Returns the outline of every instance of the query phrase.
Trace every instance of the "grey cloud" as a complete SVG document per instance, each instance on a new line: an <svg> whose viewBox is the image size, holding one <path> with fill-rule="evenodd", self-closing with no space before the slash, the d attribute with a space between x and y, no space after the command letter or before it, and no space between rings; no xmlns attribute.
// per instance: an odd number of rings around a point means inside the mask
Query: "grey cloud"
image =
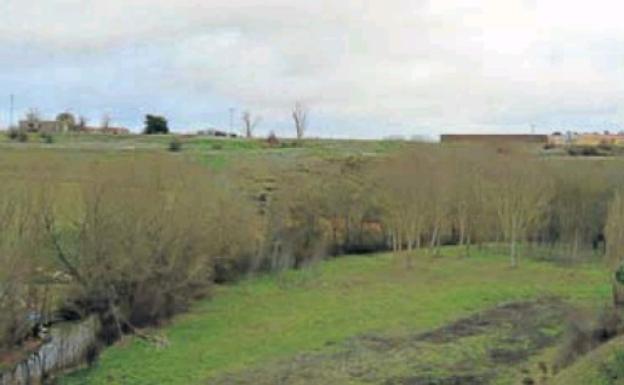
<svg viewBox="0 0 624 385"><path fill-rule="evenodd" d="M567 113L605 116L605 107L622 103L623 74L620 68L623 55L624 28L616 17L624 8L617 0L599 0L581 5L562 0L441 0L419 1L399 0L381 1L191 0L111 0L107 1L49 0L44 1L4 0L0 20L0 43L62 52L69 57L84 54L110 56L134 46L147 46L154 57L154 65L163 67L169 75L161 80L166 86L201 93L203 89L275 116L295 100L305 100L318 111L341 119L386 119L420 126L435 125L454 127L481 125L516 125ZM607 107L606 111L619 111L611 118L622 119L618 107Z"/></svg>

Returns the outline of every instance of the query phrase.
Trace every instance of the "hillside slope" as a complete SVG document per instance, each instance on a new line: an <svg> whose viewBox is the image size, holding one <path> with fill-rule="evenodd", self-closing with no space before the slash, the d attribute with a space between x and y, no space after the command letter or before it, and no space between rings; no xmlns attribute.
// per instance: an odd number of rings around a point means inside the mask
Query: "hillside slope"
<svg viewBox="0 0 624 385"><path fill-rule="evenodd" d="M549 385L620 385L624 384L624 335L605 344L584 356L571 366L558 374Z"/></svg>

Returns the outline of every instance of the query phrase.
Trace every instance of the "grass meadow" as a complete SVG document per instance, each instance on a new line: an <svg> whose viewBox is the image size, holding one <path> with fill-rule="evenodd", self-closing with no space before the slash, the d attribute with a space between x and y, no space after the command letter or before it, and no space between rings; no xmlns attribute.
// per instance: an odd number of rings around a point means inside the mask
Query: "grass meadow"
<svg viewBox="0 0 624 385"><path fill-rule="evenodd" d="M519 269L509 269L506 257L490 250L483 250L468 258L459 258L455 248L446 248L442 257L417 256L413 269L405 269L403 257L386 254L331 260L307 269L251 278L237 284L220 288L211 299L197 304L190 313L178 317L161 331L170 343L165 347L157 347L138 339L130 338L105 352L94 367L64 378L61 384L181 384L220 383L218 378L227 374L236 378L239 373L254 367L279 367L280 361L304 352L321 354L337 350L352 337L372 333L383 336L405 336L435 328L467 315L501 303L553 295L578 304L596 304L608 300L610 288L605 282L605 269L592 264L565 268L551 263L525 260ZM499 379L500 383L512 383L518 371L510 370ZM479 344L479 339L458 341L455 351L464 344ZM447 354L441 354L429 365L448 358ZM316 383L314 377L305 384L328 383L328 378ZM560 333L563 326L559 324L553 333ZM394 373L381 373L380 376L392 377ZM366 383L351 379L349 383ZM410 362L401 362L406 369Z"/></svg>

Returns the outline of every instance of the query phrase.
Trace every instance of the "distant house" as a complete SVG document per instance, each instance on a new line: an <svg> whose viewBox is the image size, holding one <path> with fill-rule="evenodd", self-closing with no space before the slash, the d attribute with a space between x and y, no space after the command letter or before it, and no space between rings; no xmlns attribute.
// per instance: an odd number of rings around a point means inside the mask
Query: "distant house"
<svg viewBox="0 0 624 385"><path fill-rule="evenodd" d="M548 144L549 139L548 135L526 134L445 134L440 137L442 143L455 143L478 144L540 144L544 145Z"/></svg>
<svg viewBox="0 0 624 385"><path fill-rule="evenodd" d="M66 127L57 121L30 120L19 120L19 129L29 132L64 132Z"/></svg>
<svg viewBox="0 0 624 385"><path fill-rule="evenodd" d="M612 133L608 132L598 133L581 133L569 131L564 134L557 132L549 136L549 144L555 147L571 146L600 146L605 145L624 146L624 133Z"/></svg>
<svg viewBox="0 0 624 385"><path fill-rule="evenodd" d="M130 134L130 130L122 127L90 127L70 126L67 122L61 121L26 120L21 120L19 123L19 129L29 132L63 133L66 132L75 132L94 133L112 135L125 135Z"/></svg>
<svg viewBox="0 0 624 385"><path fill-rule="evenodd" d="M38 114L34 111L30 111L24 120L19 120L19 129L29 132L45 132L49 133L62 132L67 132L75 130L77 126L75 117L70 113L65 112L58 115L55 120L44 120L40 119Z"/></svg>
<svg viewBox="0 0 624 385"><path fill-rule="evenodd" d="M580 134L574 139L573 144L580 145L590 146L607 145L615 145L619 146L624 145L624 135L620 134L612 134L607 132L602 134Z"/></svg>
<svg viewBox="0 0 624 385"><path fill-rule="evenodd" d="M130 130L126 128L120 127L101 127L103 128L96 129L96 132L103 133L101 134L116 135L125 135L130 134Z"/></svg>

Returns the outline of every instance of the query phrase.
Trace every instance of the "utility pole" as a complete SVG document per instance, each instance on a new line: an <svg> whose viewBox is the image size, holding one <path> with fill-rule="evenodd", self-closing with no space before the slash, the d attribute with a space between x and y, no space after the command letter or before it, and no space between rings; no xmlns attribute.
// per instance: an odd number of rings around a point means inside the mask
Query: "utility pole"
<svg viewBox="0 0 624 385"><path fill-rule="evenodd" d="M234 121L234 117L235 109L236 108L232 107L229 109L230 117L230 133L233 132Z"/></svg>
<svg viewBox="0 0 624 385"><path fill-rule="evenodd" d="M10 97L10 106L9 125L9 129L12 129L14 125L13 119L14 113L14 94L11 94Z"/></svg>

